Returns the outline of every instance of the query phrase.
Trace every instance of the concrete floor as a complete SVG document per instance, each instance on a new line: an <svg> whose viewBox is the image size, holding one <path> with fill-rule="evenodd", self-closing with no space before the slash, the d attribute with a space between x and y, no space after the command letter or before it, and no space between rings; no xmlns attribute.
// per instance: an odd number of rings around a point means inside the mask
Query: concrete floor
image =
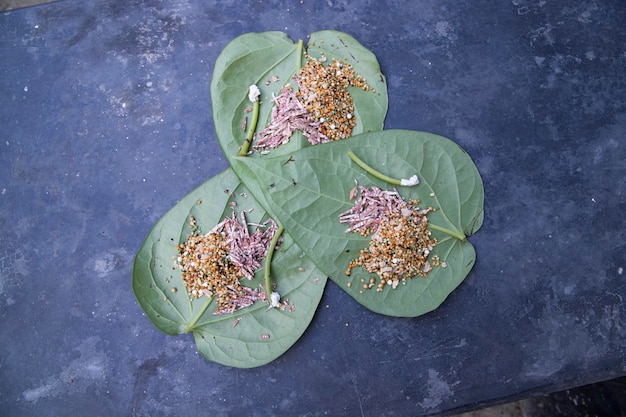
<svg viewBox="0 0 626 417"><path fill-rule="evenodd" d="M544 396L532 398L464 413L455 415L451 417L561 417L595 416L599 417L620 416L626 417L626 377L615 380L564 391ZM52 2L56 0L0 0L0 12Z"/></svg>
<svg viewBox="0 0 626 417"><path fill-rule="evenodd" d="M492 417L499 416L522 417L530 417L533 415L527 414L524 410L524 402L514 402L516 403L507 404L467 413L459 414L458 417ZM56 0L0 0L0 12L8 11L37 5L51 2Z"/></svg>
<svg viewBox="0 0 626 417"><path fill-rule="evenodd" d="M520 401L487 408L475 411L459 414L452 417L522 417L533 417L532 414L528 414L524 409L524 401Z"/></svg>

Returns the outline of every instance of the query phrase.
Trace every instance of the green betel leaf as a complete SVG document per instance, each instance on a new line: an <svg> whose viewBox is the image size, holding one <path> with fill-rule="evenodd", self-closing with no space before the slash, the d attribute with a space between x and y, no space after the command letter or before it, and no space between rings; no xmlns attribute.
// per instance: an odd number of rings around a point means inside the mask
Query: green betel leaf
<svg viewBox="0 0 626 417"><path fill-rule="evenodd" d="M319 268L359 302L373 311L387 315L411 317L421 315L438 307L469 273L475 261L475 250L466 237L476 232L482 224L484 192L481 178L469 155L455 143L443 137L427 133L401 130L387 130L359 135L350 139L308 147L292 153L289 164L282 163L282 158L236 158L232 167L253 193L260 196L276 220L280 222ZM405 199L421 199L420 207L434 207L436 211L428 213L429 229L438 241L430 256L438 256L443 266L433 267L427 278L415 277L393 289L386 285L382 292L362 287L374 276L356 267L348 277L345 272L350 262L358 256L361 249L369 246L370 238L354 233L345 233L347 225L339 222L338 215L354 206L349 196L357 181L362 186L377 186L384 189L394 189L392 185L373 177L353 161L348 155L351 150L369 165L394 178L409 178L415 174L419 177L419 185L412 187L398 186L397 190Z"/></svg>
<svg viewBox="0 0 626 417"><path fill-rule="evenodd" d="M229 161L237 155L254 125L253 105L249 99L249 87L254 84L259 88L260 94L256 132L260 132L270 122L274 96L278 96L282 88L289 82L295 91L298 85L291 79L307 61L303 40L294 43L283 32L246 33L231 41L224 49L216 61L211 84L211 94L214 123L217 137ZM326 66L334 59L350 64L355 71L362 76L370 87L369 91L354 87L347 87L354 101L354 114L357 123L351 134L382 130L388 103L386 81L380 70L376 57L351 36L341 32L329 30L311 33L307 50L309 56L318 59L325 55ZM286 154L305 145L306 140L300 131L296 131L288 144L283 145L272 151L273 155ZM257 152L250 157L260 157Z"/></svg>
<svg viewBox="0 0 626 417"><path fill-rule="evenodd" d="M214 314L217 304L214 299L203 296L192 300L187 293L180 271L174 264L178 254L177 246L186 240L192 232L189 225L191 216L195 217L197 224L205 233L230 214L234 211L251 210L245 214L249 223L260 223L267 218L266 212L247 191L232 171L228 169L204 183L182 199L156 223L136 256L133 271L133 290L141 306L150 320L163 332L173 335L192 332L199 351L209 360L230 366L245 368L263 365L278 357L296 342L308 326L320 301L327 278L304 254L287 233L283 233L283 242L275 251L271 265L272 280L288 307L284 309L274 308L268 310L268 303L260 300L231 314ZM263 285L263 272L261 268L250 281L242 279L242 284L251 288L258 288Z"/></svg>

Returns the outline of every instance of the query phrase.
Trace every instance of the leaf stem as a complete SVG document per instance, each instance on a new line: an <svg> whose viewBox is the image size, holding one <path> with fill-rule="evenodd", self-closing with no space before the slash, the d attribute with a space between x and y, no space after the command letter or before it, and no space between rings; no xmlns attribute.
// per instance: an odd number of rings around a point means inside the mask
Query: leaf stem
<svg viewBox="0 0 626 417"><path fill-rule="evenodd" d="M268 248L265 264L264 274L264 278L266 291L266 298L268 302L271 306L271 298L270 296L272 291L271 284L271 273L270 269L274 251L282 234L284 230L284 228L281 224L278 228L272 239Z"/></svg>
<svg viewBox="0 0 626 417"><path fill-rule="evenodd" d="M259 101L258 99L253 102L252 119L246 138L237 156L246 156L249 150L249 148L252 142L258 121L259 113Z"/></svg>
<svg viewBox="0 0 626 417"><path fill-rule="evenodd" d="M252 119L250 124L250 128L247 133L246 138L241 148L238 153L238 156L247 156L251 144L255 133L258 122L259 114L259 109L260 105L259 102L260 98L257 97L253 102ZM304 45L303 40L299 40L297 46L297 70L299 71L302 67L302 61Z"/></svg>
<svg viewBox="0 0 626 417"><path fill-rule="evenodd" d="M213 299L214 298L208 298L202 308L192 321L184 328L183 332L186 333L193 330L198 321L202 316L205 312L211 303Z"/></svg>
<svg viewBox="0 0 626 417"><path fill-rule="evenodd" d="M442 232L451 236L459 240L464 241L467 237L462 233L456 230L451 230L435 224L429 222L427 226L435 230Z"/></svg>
<svg viewBox="0 0 626 417"><path fill-rule="evenodd" d="M304 45L302 38L298 41L297 48L297 52L298 50L297 57L298 55L297 67L298 72L302 67L302 61Z"/></svg>
<svg viewBox="0 0 626 417"><path fill-rule="evenodd" d="M391 184L398 186L413 186L419 183L417 176L415 175L409 179L399 179L388 176L375 169L368 165L362 160L351 150L349 150L348 155L353 161L367 172L377 178Z"/></svg>

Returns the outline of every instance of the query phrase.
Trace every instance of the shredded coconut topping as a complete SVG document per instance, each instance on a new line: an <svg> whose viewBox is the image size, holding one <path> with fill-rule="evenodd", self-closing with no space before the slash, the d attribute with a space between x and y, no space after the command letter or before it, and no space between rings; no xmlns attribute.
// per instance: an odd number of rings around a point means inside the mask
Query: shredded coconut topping
<svg viewBox="0 0 626 417"><path fill-rule="evenodd" d="M358 232L364 235L368 235L374 232L378 228L380 224L391 212L396 211L402 206L407 205L397 191L393 191L383 190L375 186L371 188L360 186L358 188L359 196L352 209L342 213L339 216L339 221L343 223L349 223L349 228L345 230L345 233L354 232Z"/></svg>
<svg viewBox="0 0 626 417"><path fill-rule="evenodd" d="M275 105L272 110L270 124L260 133L258 138L253 147L256 151L261 151L269 149L273 149L288 142L291 136L295 130L301 130L311 144L317 144L331 141L319 129L320 123L314 121L311 115L298 100L295 94L290 87L286 87L281 90L279 96L273 96L273 101Z"/></svg>

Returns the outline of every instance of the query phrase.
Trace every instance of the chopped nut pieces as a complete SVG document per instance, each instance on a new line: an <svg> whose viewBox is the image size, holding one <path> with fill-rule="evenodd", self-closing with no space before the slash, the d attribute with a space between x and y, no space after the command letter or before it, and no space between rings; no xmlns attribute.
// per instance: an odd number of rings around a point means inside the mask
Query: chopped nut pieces
<svg viewBox="0 0 626 417"><path fill-rule="evenodd" d="M278 96L272 96L275 104L271 114L270 124L261 132L253 148L261 152L270 150L288 142L291 136L295 130L301 130L312 145L350 137L353 129L356 125L353 100L347 88L350 86L359 87L369 91L369 86L353 69L349 64L334 59L329 66L322 65L325 60L317 60L307 55L308 60L304 67L293 77L299 88L295 93L290 85L283 88Z"/></svg>
<svg viewBox="0 0 626 417"><path fill-rule="evenodd" d="M191 218L190 222L193 232L185 242L177 247L179 255L175 264L182 270L182 277L188 292L193 297L217 297L217 309L215 314L231 313L241 308L249 306L258 300L267 299L264 289L254 289L241 285L240 278L252 279L256 270L261 266L261 262L266 255L269 244L277 230L277 224L271 219L261 225L250 235L244 213L242 211L239 222L235 213L220 223L205 235L198 234L195 219Z"/></svg>
<svg viewBox="0 0 626 417"><path fill-rule="evenodd" d="M378 291L382 291L385 285L390 285L394 289L408 278L416 276L426 277L433 266L428 262L429 255L437 243L427 228L428 220L426 216L433 208L422 209L418 208L419 200L404 201L397 191L382 190L377 187L368 188L360 186L359 190L360 194L352 209L340 214L339 219L341 223L350 223L346 232L355 232L365 236L371 235L370 246L360 251L359 257L350 263L345 273L350 276L352 268L361 266L370 273L376 273L380 279L377 284L375 277L362 284L364 290L376 286Z"/></svg>
<svg viewBox="0 0 626 417"><path fill-rule="evenodd" d="M321 123L321 132L332 140L338 140L350 137L356 122L352 97L347 88L350 86L359 87L365 90L369 90L368 84L354 70L350 64L334 59L327 67L321 61L308 56L308 60L296 79L299 89L295 94L315 120Z"/></svg>

